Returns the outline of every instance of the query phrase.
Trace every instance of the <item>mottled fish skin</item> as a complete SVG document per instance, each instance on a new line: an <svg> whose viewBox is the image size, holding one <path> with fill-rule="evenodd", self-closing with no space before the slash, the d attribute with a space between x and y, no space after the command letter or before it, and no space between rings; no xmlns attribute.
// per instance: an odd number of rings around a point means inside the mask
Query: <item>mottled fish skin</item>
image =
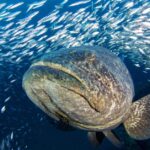
<svg viewBox="0 0 150 150"><path fill-rule="evenodd" d="M52 52L44 56L38 61L33 64L29 69L25 75L23 81L23 86L27 94L34 103L35 103L51 116L57 118L57 119L62 118L68 121L72 125L83 129L97 131L114 128L124 120L129 109L134 95L134 91L132 81L129 73L127 69L120 59L110 52L105 49L101 47L86 47L82 46L84 47L79 47L67 49L62 49L58 51Z"/></svg>
<svg viewBox="0 0 150 150"><path fill-rule="evenodd" d="M138 100L139 101L134 102L132 106L130 111L130 115L128 119L126 120L125 121L124 126L125 124L125 128L128 134L133 138L137 140L145 140L150 138L150 94L148 95L147 95Z"/></svg>

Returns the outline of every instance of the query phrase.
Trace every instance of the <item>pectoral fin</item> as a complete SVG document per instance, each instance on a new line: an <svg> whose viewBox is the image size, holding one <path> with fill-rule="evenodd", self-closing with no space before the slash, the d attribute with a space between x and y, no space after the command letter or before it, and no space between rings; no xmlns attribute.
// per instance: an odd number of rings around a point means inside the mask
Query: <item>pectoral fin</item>
<svg viewBox="0 0 150 150"><path fill-rule="evenodd" d="M124 144L123 145L123 141L122 143L119 138L118 138L116 134L109 130L105 131L103 131L104 134L109 141L117 147L120 148L122 148Z"/></svg>
<svg viewBox="0 0 150 150"><path fill-rule="evenodd" d="M94 147L95 147L101 144L105 136L104 135L102 132L88 132L88 138L90 142L90 144L91 142Z"/></svg>
<svg viewBox="0 0 150 150"><path fill-rule="evenodd" d="M133 104L131 108L130 116L129 117L124 123L125 128L128 134L133 138L137 140L144 140L150 138L150 95L148 95L135 102Z"/></svg>

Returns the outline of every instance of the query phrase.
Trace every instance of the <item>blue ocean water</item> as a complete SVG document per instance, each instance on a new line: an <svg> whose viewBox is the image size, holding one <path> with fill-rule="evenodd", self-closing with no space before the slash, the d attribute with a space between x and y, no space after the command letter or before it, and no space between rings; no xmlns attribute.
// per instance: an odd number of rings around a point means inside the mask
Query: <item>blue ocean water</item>
<svg viewBox="0 0 150 150"><path fill-rule="evenodd" d="M93 149L87 138L87 132L78 130L68 131L60 130L60 126L46 115L29 100L22 88L22 79L23 75L33 61L39 58L46 53L57 50L63 47L68 48L73 46L88 45L97 45L105 47L120 57L124 61L128 68L134 81L135 89L135 101L145 95L150 93L150 4L149 0L121 0L67 0L41 0L37 1L17 0L1 0L0 3L0 79L0 107L1 111L0 116L0 150L22 150L26 149L31 150L52 150L65 149L69 150L86 149ZM126 149L149 149L150 143L149 141L138 142L131 139L120 129L116 130L126 141ZM105 139L104 142L96 149L107 149L109 150L116 149L110 142Z"/></svg>

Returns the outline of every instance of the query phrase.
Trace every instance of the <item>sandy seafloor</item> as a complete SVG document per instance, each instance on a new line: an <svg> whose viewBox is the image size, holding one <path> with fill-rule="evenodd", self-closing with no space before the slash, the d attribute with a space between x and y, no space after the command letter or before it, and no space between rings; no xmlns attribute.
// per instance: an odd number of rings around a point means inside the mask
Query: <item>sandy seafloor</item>
<svg viewBox="0 0 150 150"><path fill-rule="evenodd" d="M150 2L147 0L128 1L124 0L92 0L79 1L71 0L47 0L43 1L25 0L20 1L14 0L1 0L0 3L0 83L0 107L1 111L0 116L0 150L58 150L62 149L69 150L90 150L94 149L87 139L87 132L79 130L60 129L59 125L40 110L29 100L22 88L22 79L23 75L33 61L39 58L46 53L63 47L67 48L72 46L89 45L93 46L97 45L106 47L120 57L125 63L131 74L135 88L135 100L136 100L150 93L150 41ZM150 140L140 141L135 141L128 136L121 125L120 127L115 130L121 139L125 141L125 147L122 149L133 150L150 150ZM99 150L117 150L107 139L104 139L100 146L95 149Z"/></svg>

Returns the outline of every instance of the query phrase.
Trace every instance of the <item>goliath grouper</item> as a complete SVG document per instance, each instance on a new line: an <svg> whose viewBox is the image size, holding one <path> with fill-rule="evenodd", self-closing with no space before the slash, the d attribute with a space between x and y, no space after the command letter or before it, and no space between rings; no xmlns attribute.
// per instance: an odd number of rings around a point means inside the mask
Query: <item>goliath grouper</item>
<svg viewBox="0 0 150 150"><path fill-rule="evenodd" d="M91 140L96 139L96 133L102 132L111 142L117 146L121 146L120 140L115 136L111 130L115 128L122 123L123 123L128 134L133 138L137 140L142 140L150 138L150 95L144 97L136 102L132 102L134 95L134 88L132 80L127 68L119 58L105 48L99 47L90 47L83 46L66 49L62 49L48 53L38 61L32 64L31 66L25 74L23 78L23 87L29 98L40 108L51 117L57 120L62 120L72 126L82 129L87 130Z"/></svg>

